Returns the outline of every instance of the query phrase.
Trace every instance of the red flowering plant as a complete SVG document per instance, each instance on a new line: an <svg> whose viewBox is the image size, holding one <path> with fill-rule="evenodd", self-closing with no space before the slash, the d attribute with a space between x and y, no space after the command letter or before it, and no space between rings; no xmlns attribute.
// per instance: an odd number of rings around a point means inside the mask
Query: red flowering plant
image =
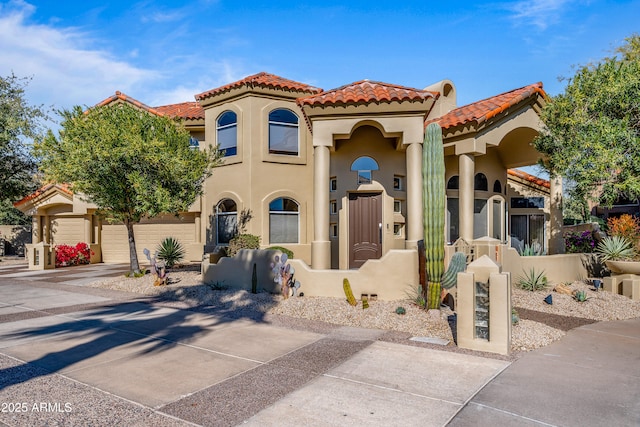
<svg viewBox="0 0 640 427"><path fill-rule="evenodd" d="M81 242L74 246L62 244L55 247L56 253L56 259L55 266L60 267L83 264L89 264L92 253L88 244Z"/></svg>

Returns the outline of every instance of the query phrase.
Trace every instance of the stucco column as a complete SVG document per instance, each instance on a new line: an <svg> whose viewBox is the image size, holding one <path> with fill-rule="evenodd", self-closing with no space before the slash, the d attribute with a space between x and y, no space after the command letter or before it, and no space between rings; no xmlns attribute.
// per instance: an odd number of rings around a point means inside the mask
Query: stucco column
<svg viewBox="0 0 640 427"><path fill-rule="evenodd" d="M563 222L562 207L562 176L558 176L550 179L550 229L549 254L561 254L565 252L565 246L562 231Z"/></svg>
<svg viewBox="0 0 640 427"><path fill-rule="evenodd" d="M460 237L469 242L473 241L474 219L474 186L475 162L473 154L459 154L459 205Z"/></svg>
<svg viewBox="0 0 640 427"><path fill-rule="evenodd" d="M195 231L195 235L194 237L195 243L201 243L201 237L202 233L201 226L201 213L196 211L195 216L195 225L194 223Z"/></svg>
<svg viewBox="0 0 640 427"><path fill-rule="evenodd" d="M314 236L311 248L311 265L313 269L331 269L331 248L329 238L329 192L330 168L330 156L329 147L325 146L314 146L314 206L313 211Z"/></svg>
<svg viewBox="0 0 640 427"><path fill-rule="evenodd" d="M32 218L32 239L33 243L38 243L42 242L42 216L40 215L34 215Z"/></svg>
<svg viewBox="0 0 640 427"><path fill-rule="evenodd" d="M406 184L407 200L406 223L406 235L405 248L410 249L417 248L417 241L423 239L422 184L421 158L422 156L422 144L417 142L409 144L406 150L406 167L407 173Z"/></svg>
<svg viewBox="0 0 640 427"><path fill-rule="evenodd" d="M94 243L92 237L92 216L91 214L87 214L84 218L84 242L85 242L90 245Z"/></svg>
<svg viewBox="0 0 640 427"><path fill-rule="evenodd" d="M42 241L44 241L44 243L49 244L51 243L51 233L50 235L51 220L49 215L45 215L44 218L43 230L42 232L43 236Z"/></svg>

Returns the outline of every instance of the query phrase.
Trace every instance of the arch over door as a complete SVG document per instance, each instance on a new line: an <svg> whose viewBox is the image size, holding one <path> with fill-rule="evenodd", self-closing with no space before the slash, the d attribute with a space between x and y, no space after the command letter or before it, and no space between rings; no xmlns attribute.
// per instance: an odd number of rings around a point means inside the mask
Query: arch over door
<svg viewBox="0 0 640 427"><path fill-rule="evenodd" d="M368 259L379 259L382 255L382 193L351 193L349 196L349 268L360 268Z"/></svg>

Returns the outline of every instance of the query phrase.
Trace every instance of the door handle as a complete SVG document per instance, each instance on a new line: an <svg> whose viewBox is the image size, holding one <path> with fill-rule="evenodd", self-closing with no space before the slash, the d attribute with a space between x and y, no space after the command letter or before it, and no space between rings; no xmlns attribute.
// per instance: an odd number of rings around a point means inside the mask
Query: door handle
<svg viewBox="0 0 640 427"><path fill-rule="evenodd" d="M382 242L382 223L379 223L379 243L381 246Z"/></svg>

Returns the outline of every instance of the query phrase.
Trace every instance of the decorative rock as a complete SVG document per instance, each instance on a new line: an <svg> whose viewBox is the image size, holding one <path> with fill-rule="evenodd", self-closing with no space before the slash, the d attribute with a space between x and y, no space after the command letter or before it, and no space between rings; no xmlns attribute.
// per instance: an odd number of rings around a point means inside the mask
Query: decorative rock
<svg viewBox="0 0 640 427"><path fill-rule="evenodd" d="M547 304L552 305L553 303L553 301L552 294L549 294L544 300Z"/></svg>

